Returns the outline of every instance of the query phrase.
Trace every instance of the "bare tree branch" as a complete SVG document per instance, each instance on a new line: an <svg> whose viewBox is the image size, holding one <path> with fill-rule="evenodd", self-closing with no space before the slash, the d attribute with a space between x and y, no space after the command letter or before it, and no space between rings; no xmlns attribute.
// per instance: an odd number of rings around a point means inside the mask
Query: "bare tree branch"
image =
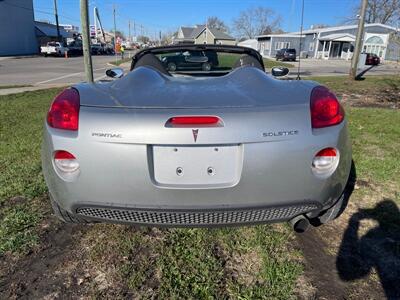
<svg viewBox="0 0 400 300"><path fill-rule="evenodd" d="M212 17L208 17L207 22L207 26L210 28L216 29L221 31L224 32L229 32L229 29L227 25L222 20L215 16L210 16Z"/></svg>
<svg viewBox="0 0 400 300"><path fill-rule="evenodd" d="M257 7L251 8L241 12L237 18L233 20L233 26L237 36L240 38L244 37L247 38L253 38L258 35L267 34L278 31L281 21L281 17L272 10L268 8L262 7Z"/></svg>
<svg viewBox="0 0 400 300"><path fill-rule="evenodd" d="M400 19L400 0L369 0L366 13L366 23L380 23L389 25L398 26ZM359 14L360 6L361 5L357 5L353 10L352 15L344 23L356 23L358 19L354 17Z"/></svg>

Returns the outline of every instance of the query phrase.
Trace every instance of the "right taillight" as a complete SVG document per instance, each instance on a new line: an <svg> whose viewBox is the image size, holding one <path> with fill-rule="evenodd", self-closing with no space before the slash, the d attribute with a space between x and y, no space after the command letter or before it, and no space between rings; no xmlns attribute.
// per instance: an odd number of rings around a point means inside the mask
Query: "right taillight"
<svg viewBox="0 0 400 300"><path fill-rule="evenodd" d="M74 131L78 130L79 121L79 117L80 101L78 90L71 88L66 89L56 96L48 112L47 117L47 122L49 126L54 128Z"/></svg>
<svg viewBox="0 0 400 300"><path fill-rule="evenodd" d="M317 86L312 90L310 103L312 128L322 128L336 125L342 122L344 118L344 111L342 107L334 94L327 88L323 86Z"/></svg>
<svg viewBox="0 0 400 300"><path fill-rule="evenodd" d="M330 176L336 169L338 165L339 161L339 152L337 149L333 148L325 148L316 153L315 155L312 162L312 169L314 173L314 174L322 176Z"/></svg>

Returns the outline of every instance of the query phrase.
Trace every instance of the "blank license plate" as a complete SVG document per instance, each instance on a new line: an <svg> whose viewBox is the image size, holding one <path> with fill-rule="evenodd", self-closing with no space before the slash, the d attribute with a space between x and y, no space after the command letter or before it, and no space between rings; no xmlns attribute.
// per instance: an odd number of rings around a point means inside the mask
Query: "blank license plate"
<svg viewBox="0 0 400 300"><path fill-rule="evenodd" d="M243 160L243 152L241 144L231 146L199 146L195 147L189 146L180 147L162 146L153 146L154 181L159 185L167 187L196 188L204 188L227 187L235 185L239 182Z"/></svg>

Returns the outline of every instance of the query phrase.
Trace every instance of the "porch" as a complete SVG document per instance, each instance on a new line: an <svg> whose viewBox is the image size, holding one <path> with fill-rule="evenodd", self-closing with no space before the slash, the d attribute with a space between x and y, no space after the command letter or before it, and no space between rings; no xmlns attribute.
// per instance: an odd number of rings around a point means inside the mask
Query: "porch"
<svg viewBox="0 0 400 300"><path fill-rule="evenodd" d="M316 58L321 59L342 59L349 60L352 58L354 49L355 36L348 34L332 34L326 36L320 37L318 41L317 40L317 45Z"/></svg>

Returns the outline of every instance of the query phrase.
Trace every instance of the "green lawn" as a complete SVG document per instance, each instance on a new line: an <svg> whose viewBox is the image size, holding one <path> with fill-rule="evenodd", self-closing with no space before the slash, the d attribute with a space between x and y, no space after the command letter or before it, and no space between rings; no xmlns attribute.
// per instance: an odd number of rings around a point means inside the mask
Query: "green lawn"
<svg viewBox="0 0 400 300"><path fill-rule="evenodd" d="M111 64L117 66L119 66L124 63L131 62L132 58L129 58L127 57L123 59L114 60L109 62Z"/></svg>
<svg viewBox="0 0 400 300"><path fill-rule="evenodd" d="M394 91L400 93L400 76L390 75L384 75L380 76L365 76L364 80L356 81L350 80L348 76L330 76L310 77L306 79L313 80L325 85L337 93L346 93L363 94L367 95L371 92L375 94L380 93L387 93L389 89Z"/></svg>
<svg viewBox="0 0 400 300"><path fill-rule="evenodd" d="M160 298L224 298L247 299L265 298L284 299L292 298L296 280L302 272L301 253L294 251L291 245L294 235L286 224L236 228L214 229L136 229L128 226L97 224L88 228L88 232L82 238L82 243L87 246L82 251L84 259L95 268L112 265L115 270L114 279L127 286L131 293L150 297L154 293ZM44 119L51 100L59 90L51 89L4 96L0 96L0 220L0 255L22 255L36 246L39 240L37 233L39 225L44 218L41 206L49 201L46 197L46 187L41 173L40 152L41 136ZM400 190L400 165L398 161L398 149L400 145L400 112L396 110L347 107L347 112L353 144L353 151L359 178L373 181L378 183L391 182ZM325 79L328 85L336 84L337 89L345 88L346 81L339 82L334 79ZM374 81L373 79L357 83L361 91ZM378 85L389 82L385 77Z"/></svg>

